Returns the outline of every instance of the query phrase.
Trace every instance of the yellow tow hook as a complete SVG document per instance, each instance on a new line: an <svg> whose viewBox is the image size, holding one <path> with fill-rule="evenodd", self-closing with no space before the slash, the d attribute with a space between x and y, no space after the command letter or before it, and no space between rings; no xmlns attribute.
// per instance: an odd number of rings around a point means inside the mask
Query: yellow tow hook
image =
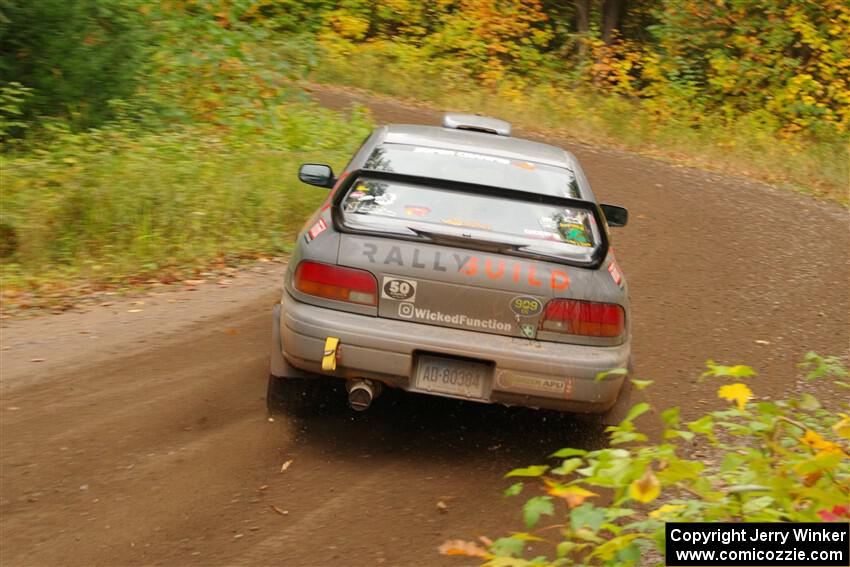
<svg viewBox="0 0 850 567"><path fill-rule="evenodd" d="M336 369L337 363L339 343L339 339L335 337L327 337L324 348L322 362L322 370L327 371L332 371Z"/></svg>

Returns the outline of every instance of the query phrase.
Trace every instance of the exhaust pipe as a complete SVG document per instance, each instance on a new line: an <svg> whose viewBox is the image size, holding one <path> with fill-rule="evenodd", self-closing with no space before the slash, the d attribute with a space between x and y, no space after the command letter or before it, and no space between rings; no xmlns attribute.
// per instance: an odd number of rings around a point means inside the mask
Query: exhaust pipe
<svg viewBox="0 0 850 567"><path fill-rule="evenodd" d="M371 406L372 402L381 392L381 384L373 381L362 379L347 382L348 398L349 407L358 412L367 410Z"/></svg>

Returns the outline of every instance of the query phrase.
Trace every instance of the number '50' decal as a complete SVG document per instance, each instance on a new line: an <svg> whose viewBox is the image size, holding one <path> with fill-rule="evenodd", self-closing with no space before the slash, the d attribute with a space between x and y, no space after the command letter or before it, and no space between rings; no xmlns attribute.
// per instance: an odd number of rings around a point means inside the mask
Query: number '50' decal
<svg viewBox="0 0 850 567"><path fill-rule="evenodd" d="M415 281L396 278L385 277L383 281L382 292L382 297L402 301L415 301L416 288L417 282Z"/></svg>

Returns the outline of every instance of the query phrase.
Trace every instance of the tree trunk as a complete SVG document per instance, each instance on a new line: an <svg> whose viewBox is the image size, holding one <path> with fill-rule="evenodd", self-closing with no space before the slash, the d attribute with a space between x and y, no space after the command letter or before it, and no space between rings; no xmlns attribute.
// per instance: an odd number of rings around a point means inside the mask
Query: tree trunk
<svg viewBox="0 0 850 567"><path fill-rule="evenodd" d="M619 29L622 21L625 10L627 0L605 0L603 6L603 15L602 38L606 45L611 45L615 36L615 31Z"/></svg>
<svg viewBox="0 0 850 567"><path fill-rule="evenodd" d="M576 31L578 32L577 49L577 53L578 61L584 61L587 53L587 35L589 31L591 0L574 0L576 19Z"/></svg>
<svg viewBox="0 0 850 567"><path fill-rule="evenodd" d="M589 30L589 24L591 0L574 0L574 3L576 11L576 31L581 34L587 33Z"/></svg>

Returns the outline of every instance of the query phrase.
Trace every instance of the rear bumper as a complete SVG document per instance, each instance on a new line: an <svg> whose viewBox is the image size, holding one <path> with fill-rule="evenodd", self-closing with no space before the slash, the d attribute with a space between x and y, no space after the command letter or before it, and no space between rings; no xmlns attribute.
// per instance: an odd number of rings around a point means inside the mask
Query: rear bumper
<svg viewBox="0 0 850 567"><path fill-rule="evenodd" d="M493 364L493 374L482 401L577 412L603 412L615 403L624 377L620 375L596 381L598 372L629 367L630 341L614 347L585 346L530 340L341 312L298 302L285 292L281 308L275 307L276 324L280 330L282 353L288 363L301 370L346 378L370 378L407 390L415 390L412 384L417 354L424 352L477 359ZM325 340L329 336L340 338L340 360L335 372L322 372L321 363Z"/></svg>

